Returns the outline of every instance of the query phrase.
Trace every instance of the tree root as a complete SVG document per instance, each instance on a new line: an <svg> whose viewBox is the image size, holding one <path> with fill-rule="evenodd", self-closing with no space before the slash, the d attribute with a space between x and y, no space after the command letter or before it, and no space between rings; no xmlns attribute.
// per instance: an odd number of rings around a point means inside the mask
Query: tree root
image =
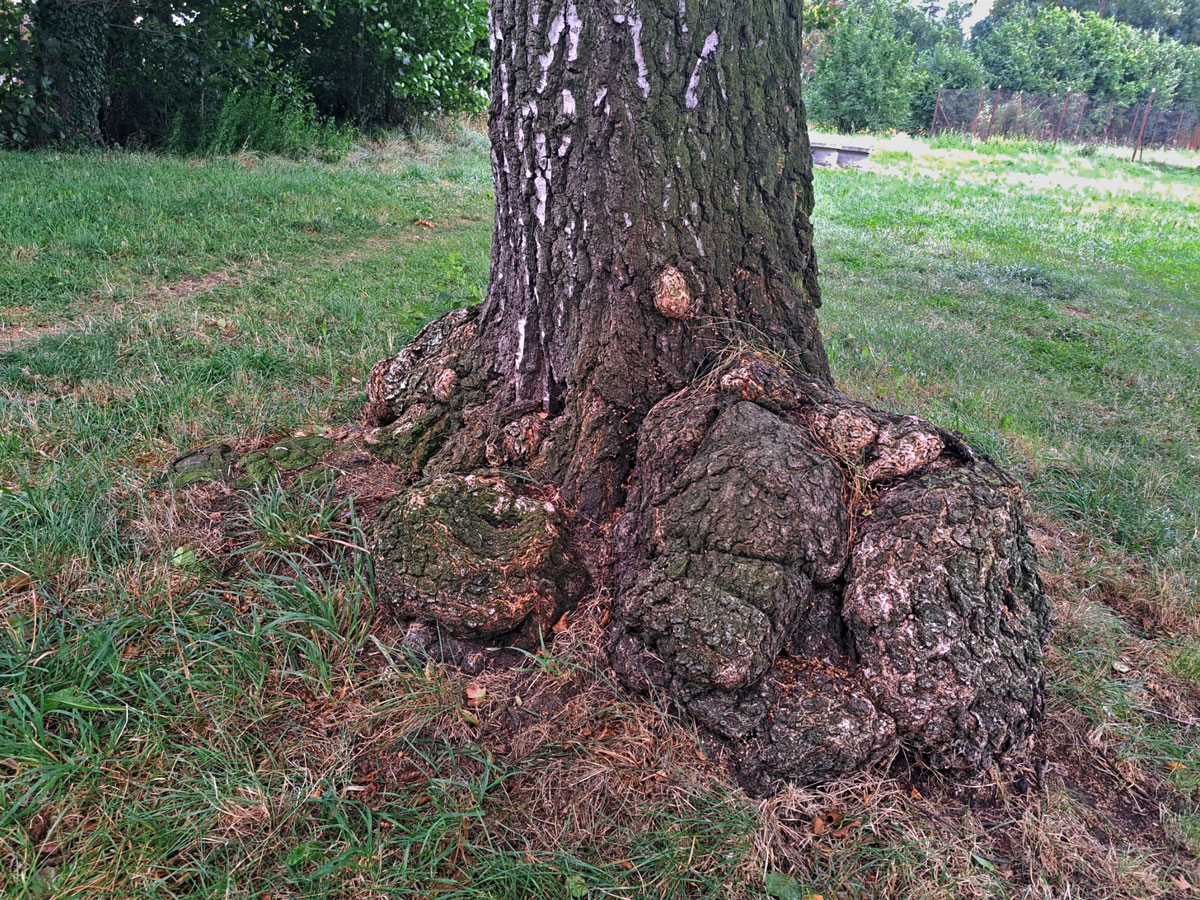
<svg viewBox="0 0 1200 900"><path fill-rule="evenodd" d="M615 593L607 649L617 676L634 691L664 691L729 751L735 770L748 789L767 792L783 781L816 782L889 760L902 750L946 771L980 771L1023 745L1043 710L1043 658L1051 617L1024 522L1025 508L1017 483L954 435L920 419L875 411L758 353L745 350L653 407L637 431L636 456L623 510L604 539L605 551L585 560L597 582ZM567 514L538 452L554 425L539 410L498 407L488 387L489 362L481 346L477 313L466 309L432 323L403 353L377 365L370 381L368 413L374 452L409 469L417 484L379 517L375 542L379 594L405 618L432 623L456 638L532 644L585 590L580 554L571 548Z"/></svg>

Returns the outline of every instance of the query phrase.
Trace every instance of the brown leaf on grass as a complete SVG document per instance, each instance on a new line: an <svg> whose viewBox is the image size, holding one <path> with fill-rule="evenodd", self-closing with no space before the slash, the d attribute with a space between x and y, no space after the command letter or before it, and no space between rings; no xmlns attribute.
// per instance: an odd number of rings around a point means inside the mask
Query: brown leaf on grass
<svg viewBox="0 0 1200 900"><path fill-rule="evenodd" d="M487 696L487 690L483 686L476 684L468 686L465 690L465 694L468 706L473 707L479 706Z"/></svg>
<svg viewBox="0 0 1200 900"><path fill-rule="evenodd" d="M32 582L27 576L21 575L15 575L0 583L0 596L4 595L32 587Z"/></svg>
<svg viewBox="0 0 1200 900"><path fill-rule="evenodd" d="M841 827L832 833L831 837L838 838L845 838L854 830L861 827L862 823L860 819L855 819L846 823Z"/></svg>

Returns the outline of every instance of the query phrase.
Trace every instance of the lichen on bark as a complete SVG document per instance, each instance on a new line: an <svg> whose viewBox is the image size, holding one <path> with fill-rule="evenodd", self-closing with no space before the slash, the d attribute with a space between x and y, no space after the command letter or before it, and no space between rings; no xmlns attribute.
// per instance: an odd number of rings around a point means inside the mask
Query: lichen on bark
<svg viewBox="0 0 1200 900"><path fill-rule="evenodd" d="M532 649L562 612L577 601L586 584L586 573L567 544L565 521L556 495L530 490L501 473L437 476L404 492L382 511L376 524L373 550L377 580L377 595L403 618L435 623L455 638L505 638L504 643Z"/></svg>

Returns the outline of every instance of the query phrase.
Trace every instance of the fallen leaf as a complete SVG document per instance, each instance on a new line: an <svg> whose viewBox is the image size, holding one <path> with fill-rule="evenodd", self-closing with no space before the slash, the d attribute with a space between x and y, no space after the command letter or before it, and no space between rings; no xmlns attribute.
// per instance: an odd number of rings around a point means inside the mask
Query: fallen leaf
<svg viewBox="0 0 1200 900"><path fill-rule="evenodd" d="M832 834L832 837L839 838L844 838L848 836L852 830L861 826L861 820L856 819L848 822Z"/></svg>
<svg viewBox="0 0 1200 900"><path fill-rule="evenodd" d="M468 706L476 707L487 697L487 689L479 685L470 685L465 690L465 695L467 699Z"/></svg>
<svg viewBox="0 0 1200 900"><path fill-rule="evenodd" d="M436 227L434 223L428 220L423 219L419 219L414 222L414 226L418 226L432 229L432 228Z"/></svg>
<svg viewBox="0 0 1200 900"><path fill-rule="evenodd" d="M795 878L779 872L768 872L764 879L764 889L767 894L780 900L821 900L820 895L805 894Z"/></svg>
<svg viewBox="0 0 1200 900"><path fill-rule="evenodd" d="M11 577L0 584L0 596L27 588L32 586L32 582L28 577L21 575Z"/></svg>

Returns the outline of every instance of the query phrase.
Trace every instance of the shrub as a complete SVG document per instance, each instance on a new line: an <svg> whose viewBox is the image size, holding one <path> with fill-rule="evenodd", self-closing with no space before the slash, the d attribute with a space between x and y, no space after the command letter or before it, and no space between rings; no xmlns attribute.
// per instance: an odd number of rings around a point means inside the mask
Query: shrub
<svg viewBox="0 0 1200 900"><path fill-rule="evenodd" d="M251 150L296 158L312 155L328 158L340 158L350 149L349 129L319 115L311 97L292 76L284 74L272 74L253 87L236 87L226 95L215 115L207 122L176 116L167 145L177 152L197 152L216 155Z"/></svg>
<svg viewBox="0 0 1200 900"><path fill-rule="evenodd" d="M812 82L808 107L811 116L818 123L835 126L839 131L884 130L908 126L912 98L919 84L919 76L913 66L915 49L910 36L899 32L894 4L903 0L855 0L843 13L829 39L829 50Z"/></svg>

